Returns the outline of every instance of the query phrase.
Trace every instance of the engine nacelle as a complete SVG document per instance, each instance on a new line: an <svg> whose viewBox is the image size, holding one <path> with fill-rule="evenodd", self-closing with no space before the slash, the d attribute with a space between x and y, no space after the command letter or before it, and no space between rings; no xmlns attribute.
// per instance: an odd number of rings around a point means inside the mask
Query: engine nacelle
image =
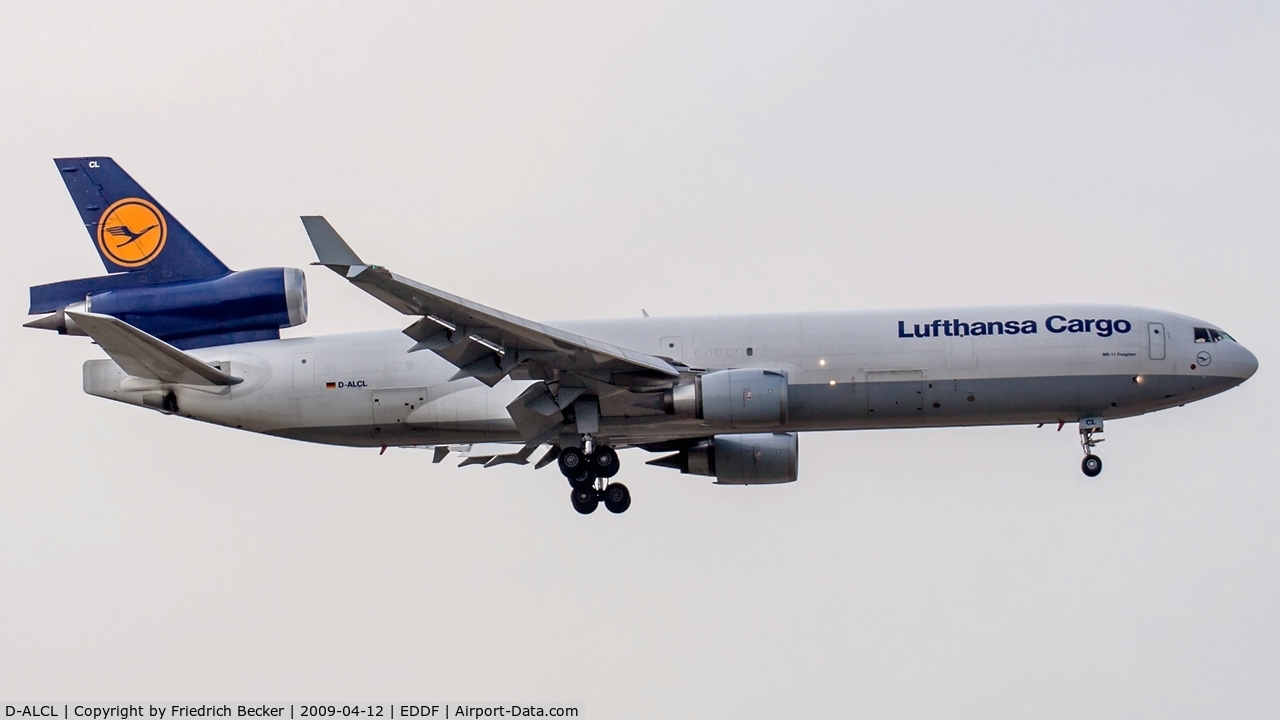
<svg viewBox="0 0 1280 720"><path fill-rule="evenodd" d="M82 302L57 310L54 314L27 325L57 331L62 334L83 334L64 313L68 310L110 315L180 348L196 347L278 337L278 329L303 324L307 318L307 298L305 276L302 270L294 268L263 268L230 273L211 279L128 287L88 293Z"/></svg>
<svg viewBox="0 0 1280 720"><path fill-rule="evenodd" d="M759 433L718 435L672 455L650 461L648 464L679 469L682 473L716 477L716 484L752 485L796 482L798 475L798 437L796 433Z"/></svg>
<svg viewBox="0 0 1280 720"><path fill-rule="evenodd" d="M678 386L667 393L667 411L679 417L702 419L707 425L729 428L760 428L777 427L787 422L788 410L787 390L788 380L786 373L780 370L756 368L739 368L708 373L694 378L694 382Z"/></svg>

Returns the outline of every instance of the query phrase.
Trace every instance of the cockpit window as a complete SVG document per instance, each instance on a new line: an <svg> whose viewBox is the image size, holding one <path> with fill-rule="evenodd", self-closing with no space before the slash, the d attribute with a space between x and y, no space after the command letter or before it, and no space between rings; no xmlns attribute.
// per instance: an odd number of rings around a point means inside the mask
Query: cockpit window
<svg viewBox="0 0 1280 720"><path fill-rule="evenodd" d="M1223 340L1234 340L1231 336L1224 332L1213 328L1198 328L1193 328L1194 332L1194 341L1197 343L1219 342Z"/></svg>

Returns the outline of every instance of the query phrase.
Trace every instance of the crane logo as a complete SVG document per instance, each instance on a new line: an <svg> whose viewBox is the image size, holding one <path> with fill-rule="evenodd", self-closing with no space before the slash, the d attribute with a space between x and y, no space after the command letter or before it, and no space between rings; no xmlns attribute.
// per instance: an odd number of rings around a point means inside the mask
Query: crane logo
<svg viewBox="0 0 1280 720"><path fill-rule="evenodd" d="M133 268L144 266L156 258L164 248L167 238L167 224L161 211L152 203L139 198L126 198L113 203L100 217L96 234L98 247L103 256L119 266Z"/></svg>

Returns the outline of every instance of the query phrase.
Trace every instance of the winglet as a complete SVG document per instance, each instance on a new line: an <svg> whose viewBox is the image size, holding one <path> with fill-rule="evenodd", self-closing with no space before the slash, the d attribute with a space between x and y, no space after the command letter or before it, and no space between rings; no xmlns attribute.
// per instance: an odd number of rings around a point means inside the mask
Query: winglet
<svg viewBox="0 0 1280 720"><path fill-rule="evenodd" d="M323 216L301 216L301 220L316 252L319 264L331 267L338 266L350 267L355 266L362 266L366 264L357 255Z"/></svg>
<svg viewBox="0 0 1280 720"><path fill-rule="evenodd" d="M98 314L67 312L67 316L88 335L128 374L170 383L201 385L227 386L242 383L242 378L235 377L144 332L112 316Z"/></svg>

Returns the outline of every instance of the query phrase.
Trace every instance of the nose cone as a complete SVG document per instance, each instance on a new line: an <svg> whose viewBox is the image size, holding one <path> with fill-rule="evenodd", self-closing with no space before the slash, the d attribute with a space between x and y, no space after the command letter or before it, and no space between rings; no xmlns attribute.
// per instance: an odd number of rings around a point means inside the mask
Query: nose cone
<svg viewBox="0 0 1280 720"><path fill-rule="evenodd" d="M1239 376L1242 381L1249 379L1257 370L1259 366L1258 360L1254 354L1242 345L1239 348L1241 357L1239 363Z"/></svg>

